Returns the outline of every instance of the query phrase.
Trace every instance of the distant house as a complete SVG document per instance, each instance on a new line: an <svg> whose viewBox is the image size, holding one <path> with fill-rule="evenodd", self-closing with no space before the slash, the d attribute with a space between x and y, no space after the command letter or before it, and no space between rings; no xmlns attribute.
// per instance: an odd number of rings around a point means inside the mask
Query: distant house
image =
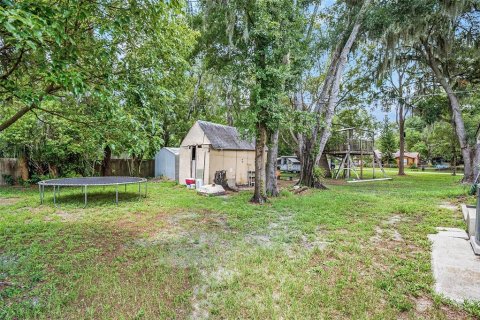
<svg viewBox="0 0 480 320"><path fill-rule="evenodd" d="M295 156L282 156L278 158L277 159L277 166L281 171L292 172L300 172L301 168L301 164L297 157Z"/></svg>
<svg viewBox="0 0 480 320"><path fill-rule="evenodd" d="M404 165L409 166L413 165L418 166L420 162L420 157L418 152L405 152L404 155ZM395 159L398 167L400 159L400 153L398 150L394 155L394 156Z"/></svg>
<svg viewBox="0 0 480 320"><path fill-rule="evenodd" d="M197 121L192 127L181 143L179 155L180 159L179 172L179 182L184 185L187 178L203 179L204 184L210 184L214 182L215 173L219 171L226 171L226 175L229 185L248 185L254 177L255 165L255 144L253 140L246 140L241 137L238 131L235 127L227 126L204 121Z"/></svg>
<svg viewBox="0 0 480 320"><path fill-rule="evenodd" d="M179 177L179 152L180 148L163 147L155 156L155 177L164 177L173 180L178 181Z"/></svg>

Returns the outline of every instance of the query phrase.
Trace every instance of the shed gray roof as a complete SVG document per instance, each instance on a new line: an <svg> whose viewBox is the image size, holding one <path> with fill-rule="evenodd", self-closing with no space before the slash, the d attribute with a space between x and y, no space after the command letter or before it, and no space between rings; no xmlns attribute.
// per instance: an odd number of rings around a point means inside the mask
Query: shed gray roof
<svg viewBox="0 0 480 320"><path fill-rule="evenodd" d="M176 155L179 155L180 148L176 147L165 147L163 148L170 152Z"/></svg>
<svg viewBox="0 0 480 320"><path fill-rule="evenodd" d="M238 131L235 127L227 126L200 120L199 119L198 123L211 143L212 147L215 149L238 150L255 150L255 144L253 140L248 140L242 139Z"/></svg>

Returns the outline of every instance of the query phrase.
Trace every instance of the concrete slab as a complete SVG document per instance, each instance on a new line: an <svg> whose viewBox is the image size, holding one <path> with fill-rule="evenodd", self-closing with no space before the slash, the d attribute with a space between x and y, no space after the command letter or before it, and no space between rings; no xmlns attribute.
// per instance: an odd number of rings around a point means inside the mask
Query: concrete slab
<svg viewBox="0 0 480 320"><path fill-rule="evenodd" d="M461 207L464 220L466 221L468 217L470 209L471 210L476 210L476 207L471 205L461 204Z"/></svg>
<svg viewBox="0 0 480 320"><path fill-rule="evenodd" d="M473 206L470 206L462 205L462 208L463 216L467 225L467 230L469 237L474 237L476 233L475 228L475 226L477 218L477 208Z"/></svg>
<svg viewBox="0 0 480 320"><path fill-rule="evenodd" d="M224 195L226 194L225 190L221 185L215 184L212 184L208 185L204 185L198 188L197 190L198 194L209 196L217 196Z"/></svg>
<svg viewBox="0 0 480 320"><path fill-rule="evenodd" d="M477 240L476 240L474 236L473 235L470 239L470 243L474 252L476 255L480 255L480 242L479 244Z"/></svg>
<svg viewBox="0 0 480 320"><path fill-rule="evenodd" d="M435 280L435 292L460 303L466 300L471 300L480 301L480 257L473 253L467 233L463 230L455 228L436 228L440 232L428 236L432 243L432 267Z"/></svg>
<svg viewBox="0 0 480 320"><path fill-rule="evenodd" d="M476 232L475 233L476 217L476 207L463 204L462 205L462 211L464 219L467 225L467 229L469 237L471 237L475 236Z"/></svg>

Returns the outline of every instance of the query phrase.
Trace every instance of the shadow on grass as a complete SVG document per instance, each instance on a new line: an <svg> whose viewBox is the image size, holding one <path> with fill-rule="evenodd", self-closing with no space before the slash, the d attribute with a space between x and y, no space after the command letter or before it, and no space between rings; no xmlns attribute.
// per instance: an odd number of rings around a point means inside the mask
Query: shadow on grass
<svg viewBox="0 0 480 320"><path fill-rule="evenodd" d="M84 207L85 205L85 194L80 190L77 191L70 190L58 193L57 193L55 201L57 206L67 205L68 206L74 205ZM116 204L116 195L115 191L105 190L107 191L93 190L87 193L87 206L104 205ZM143 191L141 195L137 192L129 192L131 191L124 192L119 190L118 195L118 204L134 202L140 201L145 198ZM54 205L53 191L49 192L45 191L45 196L43 202L44 205Z"/></svg>

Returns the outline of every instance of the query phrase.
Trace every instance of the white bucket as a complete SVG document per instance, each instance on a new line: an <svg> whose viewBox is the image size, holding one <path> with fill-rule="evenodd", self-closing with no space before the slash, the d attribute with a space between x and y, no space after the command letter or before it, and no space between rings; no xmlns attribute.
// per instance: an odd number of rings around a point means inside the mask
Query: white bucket
<svg viewBox="0 0 480 320"><path fill-rule="evenodd" d="M196 189L198 189L203 186L203 179L196 179L195 184Z"/></svg>

